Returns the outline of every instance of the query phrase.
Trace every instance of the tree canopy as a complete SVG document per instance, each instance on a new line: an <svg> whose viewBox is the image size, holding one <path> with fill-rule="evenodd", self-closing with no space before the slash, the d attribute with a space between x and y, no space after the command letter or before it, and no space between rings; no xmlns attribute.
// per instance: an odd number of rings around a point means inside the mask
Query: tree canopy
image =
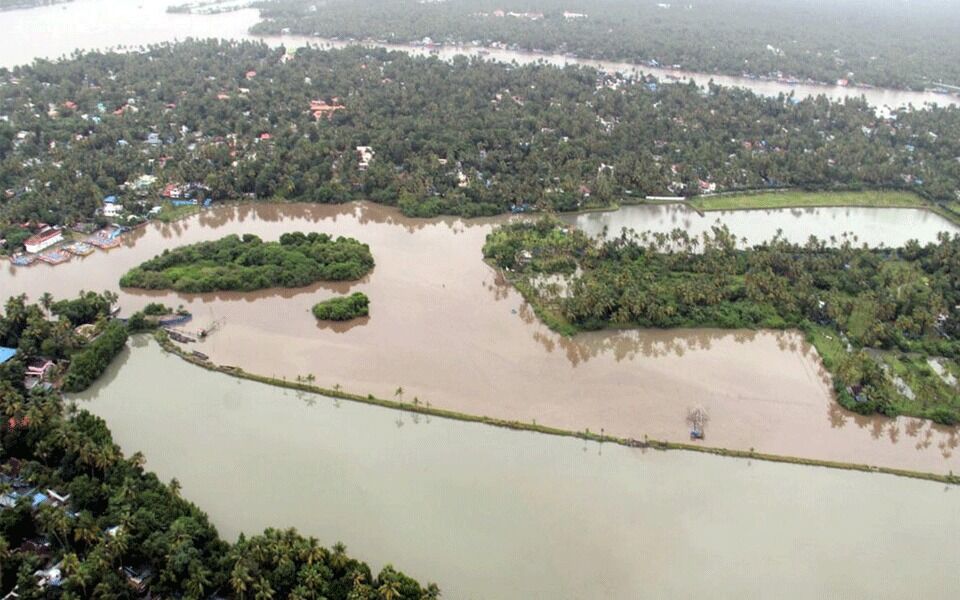
<svg viewBox="0 0 960 600"><path fill-rule="evenodd" d="M249 291L274 287L302 287L318 281L339 281L360 279L374 267L374 261L368 246L351 238L339 237L335 239L326 234L283 233L278 242L264 242L257 236L249 234L243 236L231 235L216 241L199 243L169 250L129 271L120 280L120 286L150 289L172 289L180 292Z"/></svg>
<svg viewBox="0 0 960 600"><path fill-rule="evenodd" d="M414 2L410 0L327 0L318 11L316 0L262 0L256 3L264 20L253 28L254 33L278 34L285 29L292 33L342 39L372 39L395 43L419 43L427 37L436 42L496 44L518 49L667 66L710 73L808 79L832 83L839 79L886 87L924 89L942 81L960 86L960 66L951 58L960 54L955 24L960 20L960 6L946 0L919 0L906 3L895 0L838 0L811 6L810 0L700 0L694 3L621 0L446 0L442 2Z"/></svg>
<svg viewBox="0 0 960 600"><path fill-rule="evenodd" d="M94 219L105 195L116 195L128 213L146 214L165 192L220 201L251 198L328 202L367 199L396 206L409 216L448 214L475 216L530 209L567 210L608 205L652 195L695 195L707 191L731 191L793 187L822 190L905 189L951 208L960 187L960 108L902 109L881 116L862 100L758 96L741 88L669 84L581 67L519 66L458 58L451 62L359 47L338 51L272 49L262 44L192 41L123 54L88 53L60 62L40 61L0 73L0 236L8 239L8 252L25 238L24 223L72 223Z"/></svg>
<svg viewBox="0 0 960 600"><path fill-rule="evenodd" d="M356 292L348 296L335 297L319 302L313 306L312 311L315 317L320 320L345 321L364 316L369 315L369 298L361 292Z"/></svg>

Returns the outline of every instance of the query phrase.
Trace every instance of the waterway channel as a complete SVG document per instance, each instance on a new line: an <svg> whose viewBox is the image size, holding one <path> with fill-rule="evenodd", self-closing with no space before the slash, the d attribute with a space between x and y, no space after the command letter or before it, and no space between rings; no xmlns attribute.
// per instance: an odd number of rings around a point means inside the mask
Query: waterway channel
<svg viewBox="0 0 960 600"><path fill-rule="evenodd" d="M58 297L73 296L82 289L117 290L119 277L128 269L170 247L234 234L254 233L269 241L288 231L318 231L355 237L370 245L377 266L366 278L356 283L320 284L302 289L196 295L120 290L120 304L125 315L153 301L186 306L195 316L186 333L219 321L223 326L205 341L188 346L209 355L215 363L239 366L253 373L290 379L313 374L319 385L392 399L402 387L402 398L467 413L629 437L683 441L688 437L687 410L701 406L709 412L708 445L935 472L960 471L957 430L914 419L867 418L846 413L833 401L829 379L814 350L793 332L710 330L641 330L594 332L567 339L542 326L525 302L481 257L484 238L498 220L407 219L391 208L359 202L347 205L249 204L217 208L169 225L153 224L125 236L123 247L59 265L18 268L5 264L0 272L0 289L37 298L46 290ZM764 219L803 241L811 232L857 230L866 244L889 241L884 231L857 221L863 210L770 211ZM346 291L364 291L371 299L371 317L344 325L318 325L309 310L315 302ZM643 211L632 211L631 223L639 229L671 230L689 218L691 228L718 218L735 226L747 213L678 214L674 208L654 207L647 220L637 218ZM885 219L895 215L902 228L925 236L921 241L930 241L938 228L924 225L931 215L912 209L882 209Z"/></svg>
<svg viewBox="0 0 960 600"><path fill-rule="evenodd" d="M958 488L890 476L675 452L647 451L426 417L281 389L206 371L162 352L156 343L139 336L94 386L80 397L80 405L106 419L124 452L144 451L148 467L165 480L177 477L185 496L202 507L227 539L266 528L292 526L328 545L340 539L377 570L388 561L414 577L438 582L446 598L503 600L668 597L755 598L775 591L776 597L948 598L960 595L960 579L951 576L960 547Z"/></svg>

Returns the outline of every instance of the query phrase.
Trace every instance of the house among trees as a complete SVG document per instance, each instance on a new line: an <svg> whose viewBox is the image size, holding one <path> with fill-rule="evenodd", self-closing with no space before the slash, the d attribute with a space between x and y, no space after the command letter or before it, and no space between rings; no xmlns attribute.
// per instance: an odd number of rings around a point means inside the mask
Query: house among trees
<svg viewBox="0 0 960 600"><path fill-rule="evenodd" d="M319 121L321 118L332 119L333 113L346 107L339 103L339 98L333 97L330 104L323 100L312 100L310 103L310 111L315 119Z"/></svg>
<svg viewBox="0 0 960 600"><path fill-rule="evenodd" d="M358 166L361 171L366 171L375 154L374 150L369 146L357 146L356 148L359 164Z"/></svg>

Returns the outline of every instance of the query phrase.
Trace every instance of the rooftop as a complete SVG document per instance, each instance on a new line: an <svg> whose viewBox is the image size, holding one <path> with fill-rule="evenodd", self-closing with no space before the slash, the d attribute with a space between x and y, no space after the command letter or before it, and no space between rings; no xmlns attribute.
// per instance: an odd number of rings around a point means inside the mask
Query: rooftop
<svg viewBox="0 0 960 600"><path fill-rule="evenodd" d="M11 359L17 352L15 348L0 347L0 364L4 363Z"/></svg>

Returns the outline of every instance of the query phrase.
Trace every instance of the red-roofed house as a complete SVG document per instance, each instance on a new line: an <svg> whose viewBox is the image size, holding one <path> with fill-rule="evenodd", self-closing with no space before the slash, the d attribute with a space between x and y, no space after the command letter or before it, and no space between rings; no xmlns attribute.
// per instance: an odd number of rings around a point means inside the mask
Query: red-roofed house
<svg viewBox="0 0 960 600"><path fill-rule="evenodd" d="M250 70L246 72L245 76L248 80L252 79L257 76L257 72L254 70Z"/></svg>
<svg viewBox="0 0 960 600"><path fill-rule="evenodd" d="M61 230L57 229L48 229L29 238L23 243L28 253L38 253L51 246L63 240L63 235Z"/></svg>

